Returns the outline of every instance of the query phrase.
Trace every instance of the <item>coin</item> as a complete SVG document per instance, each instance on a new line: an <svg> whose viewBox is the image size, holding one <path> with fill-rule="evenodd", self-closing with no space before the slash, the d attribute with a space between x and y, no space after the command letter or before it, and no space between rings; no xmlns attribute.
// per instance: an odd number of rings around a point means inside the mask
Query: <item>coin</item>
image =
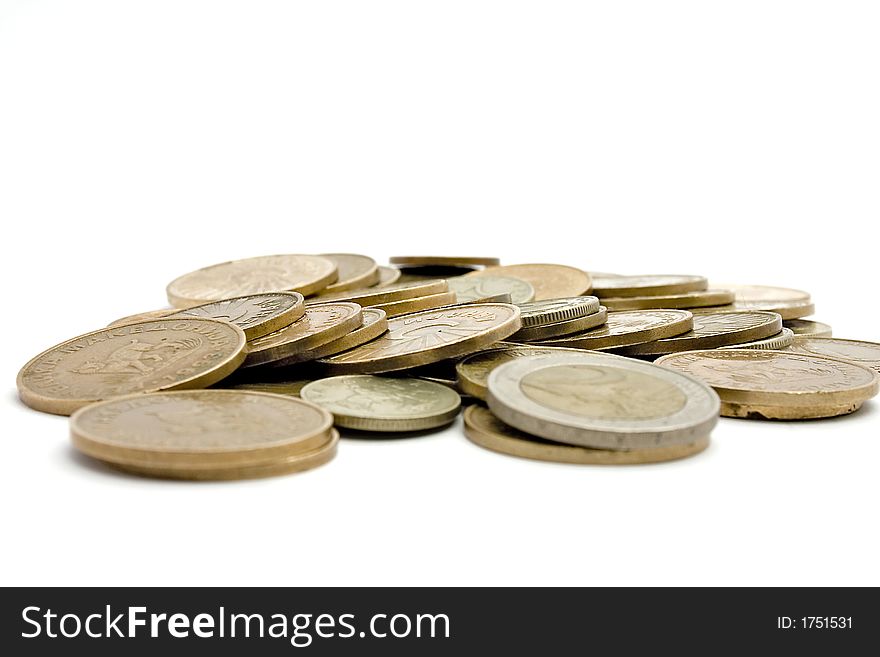
<svg viewBox="0 0 880 657"><path fill-rule="evenodd" d="M731 304L731 309L742 310L763 310L779 313L784 320L800 318L813 314L815 307L811 300L809 293L800 290L778 287L758 285L725 285L720 287L733 291L735 297Z"/></svg>
<svg viewBox="0 0 880 657"><path fill-rule="evenodd" d="M783 327L781 332L769 337L752 341L719 347L719 349L783 349L790 346L794 340L794 333L789 329Z"/></svg>
<svg viewBox="0 0 880 657"><path fill-rule="evenodd" d="M650 309L688 309L712 306L725 306L733 301L734 295L732 291L720 289L707 290L670 295L662 295L638 297L603 297L601 301L609 310L616 311Z"/></svg>
<svg viewBox="0 0 880 657"><path fill-rule="evenodd" d="M36 410L64 415L97 401L129 394L206 387L224 378L237 368L244 360L246 339L242 329L226 322L210 319L183 318L170 320L153 320L102 329L66 341L47 350L35 357L22 368L17 377L19 395L23 402Z"/></svg>
<svg viewBox="0 0 880 657"><path fill-rule="evenodd" d="M721 414L728 417L768 419L810 419L835 416L855 411L868 399L878 393L878 377L873 371L861 365L820 356L773 350L702 350L664 356L656 364L702 380L714 388L722 399Z"/></svg>
<svg viewBox="0 0 880 657"><path fill-rule="evenodd" d="M818 337L832 337L832 327L827 324L815 321L796 319L783 321L783 326L792 330L795 335Z"/></svg>
<svg viewBox="0 0 880 657"><path fill-rule="evenodd" d="M520 328L520 309L510 304L474 304L421 312L390 319L388 332L375 340L349 351L319 361L332 374L389 372L427 364L472 353L510 335Z"/></svg>
<svg viewBox="0 0 880 657"><path fill-rule="evenodd" d="M830 357L855 363L869 368L880 374L880 343L836 338L827 338L804 336L796 336L789 350L800 353Z"/></svg>
<svg viewBox="0 0 880 657"><path fill-rule="evenodd" d="M401 275L401 271L397 268L380 265L378 266L379 274L379 280L375 286L378 287L382 287L390 285L398 281Z"/></svg>
<svg viewBox="0 0 880 657"><path fill-rule="evenodd" d="M621 348L616 352L630 356L659 355L698 349L707 349L757 340L775 335L782 330L782 320L778 314L762 311L725 311L719 312L694 314L692 330L677 336Z"/></svg>
<svg viewBox="0 0 880 657"><path fill-rule="evenodd" d="M442 292L442 293L379 304L372 304L370 306L384 310L388 317L391 318L420 311L438 308L444 306L455 303L456 299L455 294L451 292Z"/></svg>
<svg viewBox="0 0 880 657"><path fill-rule="evenodd" d="M327 286L322 292L332 293L368 287L380 282L380 274L376 261L369 257L364 255L344 253L340 254L321 254L322 257L332 261L338 268L338 277L337 281Z"/></svg>
<svg viewBox="0 0 880 657"><path fill-rule="evenodd" d="M467 267L476 266L492 266L500 264L500 259L493 257L476 257L454 256L394 256L389 259L390 263L398 265L413 266L445 266L458 267L463 266Z"/></svg>
<svg viewBox="0 0 880 657"><path fill-rule="evenodd" d="M571 297L529 302L520 304L522 323L524 328L561 322L594 314L599 310L600 304L599 299L593 296L577 296Z"/></svg>
<svg viewBox="0 0 880 657"><path fill-rule="evenodd" d="M685 310L666 310L651 309L647 310L608 312L605 324L591 330L563 337L540 341L541 345L587 349L597 349L616 348L649 342L686 333L693 328L693 314Z"/></svg>
<svg viewBox="0 0 880 657"><path fill-rule="evenodd" d="M244 382L227 385L223 382L217 385L218 388L236 390L262 392L299 397L302 388L314 379L307 378L282 381L262 381Z"/></svg>
<svg viewBox="0 0 880 657"><path fill-rule="evenodd" d="M224 299L267 292L294 291L306 295L315 294L337 279L337 267L331 260L318 256L291 254L256 257L222 263L194 271L177 278L166 287L170 305L181 308Z"/></svg>
<svg viewBox="0 0 880 657"><path fill-rule="evenodd" d="M428 281L420 281L409 283L404 283L349 292L345 292L328 295L322 295L306 301L306 306L339 301L348 301L357 303L362 306L370 306L441 293L449 291L446 279Z"/></svg>
<svg viewBox="0 0 880 657"><path fill-rule="evenodd" d="M333 414L336 426L367 431L417 431L446 425L453 421L460 409L461 401L458 394L444 385L419 379L383 377L366 375L332 377L316 381L303 388L302 393L303 398L325 408Z"/></svg>
<svg viewBox="0 0 880 657"><path fill-rule="evenodd" d="M706 278L700 276L684 275L642 275L636 276L593 277L593 294L599 297L631 297L665 295L675 295L697 291L703 291L708 289L708 282Z"/></svg>
<svg viewBox="0 0 880 657"><path fill-rule="evenodd" d="M674 460L697 454L708 447L709 441L708 435L690 443L628 450L609 450L583 447L549 441L520 431L502 422L483 406L473 405L466 409L463 416L466 436L477 445L496 452L529 459L564 463L606 465L646 464Z"/></svg>
<svg viewBox="0 0 880 657"><path fill-rule="evenodd" d="M488 301L501 294L508 294L510 298L509 302L518 304L532 301L535 293L533 287L526 281L514 278L501 276L489 276L471 277L463 276L446 279L450 290L455 293L458 302L463 303L478 301Z"/></svg>
<svg viewBox="0 0 880 657"><path fill-rule="evenodd" d="M556 442L605 449L639 449L692 443L708 436L718 419L719 399L709 386L696 379L643 362L596 352L584 352L522 358L506 363L493 370L489 376L488 406L500 420L524 432Z"/></svg>
<svg viewBox="0 0 880 657"><path fill-rule="evenodd" d="M182 311L177 311L172 317L200 317L228 321L242 328L248 340L263 336L290 324L303 316L305 309L303 296L295 292L275 292L250 295L226 299L188 308Z"/></svg>
<svg viewBox="0 0 880 657"><path fill-rule="evenodd" d="M156 319L161 319L178 313L180 309L174 308L166 308L148 311L126 316L118 319L108 324L108 327L112 327Z"/></svg>
<svg viewBox="0 0 880 657"><path fill-rule="evenodd" d="M358 304L347 302L336 302L307 307L304 316L292 324L279 330L248 342L248 355L242 367L250 367L276 361L294 359L296 355L342 337L362 325L362 310Z"/></svg>
<svg viewBox="0 0 880 657"><path fill-rule="evenodd" d="M388 323L385 311L377 308L363 308L362 313L362 322L361 326L336 339L308 350L300 351L287 358L271 363L272 367L283 367L315 360L343 352L366 343L384 334L388 328Z"/></svg>
<svg viewBox="0 0 880 657"><path fill-rule="evenodd" d="M466 275L470 277L485 276L501 276L517 278L525 281L532 285L535 292L535 300L543 300L579 296L590 292L592 285L590 277L585 271L572 267L554 264L520 264L518 265L492 266Z"/></svg>
<svg viewBox="0 0 880 657"><path fill-rule="evenodd" d="M549 324L527 327L523 328L507 339L511 341L523 341L542 340L561 337L589 330L605 324L607 317L607 312L604 306L599 306L598 310L592 314Z"/></svg>

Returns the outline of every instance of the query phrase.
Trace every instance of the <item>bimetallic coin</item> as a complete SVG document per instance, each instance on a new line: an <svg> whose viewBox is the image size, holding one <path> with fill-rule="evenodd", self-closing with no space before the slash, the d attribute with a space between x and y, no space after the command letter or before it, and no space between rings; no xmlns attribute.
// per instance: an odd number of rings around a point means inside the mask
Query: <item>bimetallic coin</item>
<svg viewBox="0 0 880 657"><path fill-rule="evenodd" d="M417 431L446 425L453 421L460 409L461 401L457 393L444 385L419 379L356 375L333 377L316 381L303 388L301 397L324 408L333 414L336 426L367 431Z"/></svg>
<svg viewBox="0 0 880 657"><path fill-rule="evenodd" d="M716 306L726 306L733 301L735 295L732 291L721 289L712 289L710 290L700 291L671 295L661 295L637 297L603 297L601 301L610 311L617 311L651 309L689 309Z"/></svg>
<svg viewBox="0 0 880 657"><path fill-rule="evenodd" d="M706 278L700 276L682 275L641 275L635 276L593 277L593 294L601 298L608 297L632 297L662 295L674 295L697 291L703 291L708 289L708 282Z"/></svg>
<svg viewBox="0 0 880 657"><path fill-rule="evenodd" d="M686 310L650 310L609 312L604 325L588 331L559 338L541 341L540 345L586 349L598 349L617 348L654 341L686 333L693 328L693 314Z"/></svg>
<svg viewBox="0 0 880 657"><path fill-rule="evenodd" d="M340 338L362 325L362 309L358 304L346 302L328 303L307 307L304 316L292 324L279 330L249 342L247 356L242 367L250 367L276 361L294 359L298 353L306 352L329 342Z"/></svg>
<svg viewBox="0 0 880 657"><path fill-rule="evenodd" d="M242 328L248 340L263 336L290 324L302 317L305 311L303 295L295 292L277 292L243 296L217 301L176 312L172 317L200 317L227 321Z"/></svg>
<svg viewBox="0 0 880 657"><path fill-rule="evenodd" d="M448 285L445 279L440 280L422 281L411 283L404 283L349 292L345 292L329 295L322 295L306 301L307 306L327 303L331 301L346 301L353 302L365 307L419 297L448 292Z"/></svg>
<svg viewBox="0 0 880 657"><path fill-rule="evenodd" d="M603 449L639 449L691 444L708 436L718 419L719 399L710 387L698 380L643 362L596 352L580 352L518 359L499 366L489 376L488 406L500 420L526 433L557 442Z"/></svg>
<svg viewBox="0 0 880 657"><path fill-rule="evenodd" d="M518 279L500 276L489 276L471 277L463 276L446 279L450 290L455 293L458 302L463 303L492 300L499 295L505 294L509 295L509 302L519 304L531 301L534 297L534 289L528 282Z"/></svg>
<svg viewBox="0 0 880 657"><path fill-rule="evenodd" d="M815 321L795 319L783 321L783 326L792 330L796 336L827 337L832 337L832 327L827 324Z"/></svg>
<svg viewBox="0 0 880 657"><path fill-rule="evenodd" d="M693 319L693 330L677 336L630 346L619 349L617 353L629 356L645 356L660 355L697 349L707 349L757 340L778 334L782 328L782 320L778 314L762 311L725 311L709 313L695 313Z"/></svg>
<svg viewBox="0 0 880 657"><path fill-rule="evenodd" d="M523 328L507 339L515 342L522 341L529 342L562 337L572 334L576 334L605 324L607 317L607 310L601 305L596 312L585 316L553 323Z"/></svg>
<svg viewBox="0 0 880 657"><path fill-rule="evenodd" d="M321 254L321 256L333 262L338 267L338 277L336 282L329 285L322 291L325 293L332 293L363 288L374 285L380 281L380 274L376 261L367 256L356 254Z"/></svg>
<svg viewBox="0 0 880 657"><path fill-rule="evenodd" d="M397 317L403 315L426 310L439 308L456 302L455 294L451 292L442 292L442 293L379 304L374 304L369 307L382 309L389 318Z"/></svg>
<svg viewBox="0 0 880 657"><path fill-rule="evenodd" d="M360 373L379 373L405 369L465 355L484 348L499 340L507 337L520 328L520 312L518 307L507 304L474 304L405 315L389 320L389 331L375 340L349 351L319 361L332 374Z"/></svg>
<svg viewBox="0 0 880 657"><path fill-rule="evenodd" d="M762 310L776 312L785 320L800 318L813 314L815 307L808 292L800 290L770 286L754 285L726 285L720 286L733 292L735 296L731 304L731 309L742 310Z"/></svg>
<svg viewBox="0 0 880 657"><path fill-rule="evenodd" d="M407 266L448 266L455 267L487 266L500 265L500 259L492 257L441 256L395 256L388 259L391 264Z"/></svg>
<svg viewBox="0 0 880 657"><path fill-rule="evenodd" d="M378 266L379 274L379 279L375 286L376 287L384 287L396 283L401 276L401 271L397 268L380 265Z"/></svg>
<svg viewBox="0 0 880 657"><path fill-rule="evenodd" d="M796 336L789 350L799 353L829 357L854 363L870 368L876 372L880 373L880 343L836 338L826 338L803 336Z"/></svg>
<svg viewBox="0 0 880 657"><path fill-rule="evenodd" d="M244 361L246 339L242 329L226 322L210 319L182 318L180 319L147 321L102 329L69 340L45 351L28 362L18 374L17 383L20 397L25 404L37 410L65 415L94 402L129 394L207 387L232 373Z"/></svg>
<svg viewBox="0 0 880 657"><path fill-rule="evenodd" d="M593 296L579 296L575 297L562 298L524 303L520 304L522 323L524 328L561 322L593 314L599 310L600 304L599 299Z"/></svg>
<svg viewBox="0 0 880 657"><path fill-rule="evenodd" d="M263 256L227 262L200 269L177 278L166 287L170 305L180 308L203 304L207 302L266 292L294 291L307 296L323 289L337 278L337 267L332 261L318 256L294 254Z"/></svg>
<svg viewBox="0 0 880 657"><path fill-rule="evenodd" d="M543 300L584 295L590 292L592 284L589 274L582 270L572 267L562 265L542 264L529 264L494 266L467 275L472 277L483 276L501 276L517 278L525 281L532 285L535 292L535 300Z"/></svg>
<svg viewBox="0 0 880 657"><path fill-rule="evenodd" d="M464 416L465 435L477 445L496 452L529 459L554 462L578 464L611 465L645 464L675 460L696 454L708 447L710 437L699 438L690 443L630 450L611 450L582 447L549 441L520 431L502 422L483 406L475 405L465 409Z"/></svg>
<svg viewBox="0 0 880 657"><path fill-rule="evenodd" d="M120 318L108 324L108 327L112 327L156 319L161 319L178 313L180 309L172 308L160 309L142 312Z"/></svg>
<svg viewBox="0 0 880 657"><path fill-rule="evenodd" d="M857 364L820 356L772 350L701 350L670 355L659 359L657 365L703 380L714 388L722 400L721 414L728 417L767 419L809 419L835 416L853 412L878 392L878 377L872 370Z"/></svg>
<svg viewBox="0 0 880 657"><path fill-rule="evenodd" d="M727 346L717 347L720 349L783 349L790 346L794 340L794 333L789 329L783 327L781 332L767 338Z"/></svg>
<svg viewBox="0 0 880 657"><path fill-rule="evenodd" d="M339 338L313 348L299 352L288 358L270 363L271 367L283 367L315 360L343 352L366 343L384 334L388 328L388 321L384 311L376 308L363 308L362 313L362 325Z"/></svg>

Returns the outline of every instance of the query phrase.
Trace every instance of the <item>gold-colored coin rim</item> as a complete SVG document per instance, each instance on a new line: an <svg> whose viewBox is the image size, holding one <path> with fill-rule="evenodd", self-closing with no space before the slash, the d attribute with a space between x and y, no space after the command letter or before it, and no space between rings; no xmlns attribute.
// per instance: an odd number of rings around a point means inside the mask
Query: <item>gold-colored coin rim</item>
<svg viewBox="0 0 880 657"><path fill-rule="evenodd" d="M794 338L794 334L790 329L783 327L780 333L762 339L718 347L718 349L741 349L764 350L773 350L784 349L792 345Z"/></svg>
<svg viewBox="0 0 880 657"><path fill-rule="evenodd" d="M523 329L557 323L582 317L596 313L602 305L596 296L586 295L584 296L563 298L529 302L518 304L521 308ZM549 301L566 301L570 303L561 308L553 308L543 309L539 308Z"/></svg>
<svg viewBox="0 0 880 657"><path fill-rule="evenodd" d="M395 284L400 278L402 273L398 268L382 265L378 265L379 275L379 280L373 287L381 288Z"/></svg>
<svg viewBox="0 0 880 657"><path fill-rule="evenodd" d="M288 358L269 363L269 367L285 367L296 364L315 360L340 353L364 344L383 335L388 329L388 322L386 312L378 308L362 308L362 315L373 312L381 313L381 317L369 324L360 326L339 338L305 351L295 354Z"/></svg>
<svg viewBox="0 0 880 657"><path fill-rule="evenodd" d="M441 293L448 292L448 285L445 279L436 279L436 280L368 288L364 290L349 292L344 292L331 295L321 295L305 301L307 306L334 302L350 302L357 303L362 306L371 306Z"/></svg>
<svg viewBox="0 0 880 657"><path fill-rule="evenodd" d="M668 278L673 277L683 279L676 283L635 285L624 287L616 287L604 288L597 284L596 277L593 278L593 294L601 298L608 297L616 298L635 297L643 297L661 295L677 295L691 292L704 291L708 290L708 281L705 277L688 275L649 275L619 276L607 277L612 279L625 278L631 279L636 278Z"/></svg>
<svg viewBox="0 0 880 657"><path fill-rule="evenodd" d="M538 342L535 345L564 347L593 350L611 349L640 344L683 334L693 329L693 314L689 311L682 309L647 309L635 311L616 311L622 313L650 313L669 312L684 313L679 319L644 329L635 330L627 333L594 337L589 336L591 331ZM615 313L610 312L606 320L606 325ZM601 330L601 327L596 327L593 331Z"/></svg>
<svg viewBox="0 0 880 657"><path fill-rule="evenodd" d="M344 280L338 280L325 287L322 293L334 293L360 289L369 287L378 283L380 279L380 275L378 264L370 257L362 254L350 253L336 253L328 254L324 253L319 255L331 260L339 267L338 257L354 257L361 258L372 261L372 266L356 275L351 276Z"/></svg>
<svg viewBox="0 0 880 657"><path fill-rule="evenodd" d="M531 342L563 337L596 328L607 323L607 309L600 305L597 311L589 315L550 324L522 328L516 333L508 338L509 341L518 341Z"/></svg>
<svg viewBox="0 0 880 657"><path fill-rule="evenodd" d="M558 298L588 295L592 288L592 280L588 272L571 266L552 263L519 263L515 264L493 266L466 274L468 276L493 275L518 278L531 284L535 291L535 301L547 300ZM573 282L575 278L581 279L581 284L561 290L557 288L550 292L541 284L546 278L537 275L533 272L528 276L528 268L539 268L551 268L558 271L566 269Z"/></svg>
<svg viewBox="0 0 880 657"><path fill-rule="evenodd" d="M442 256L394 256L389 259L390 264L409 266L446 266L457 267L480 266L496 266L500 265L500 259L493 257Z"/></svg>
<svg viewBox="0 0 880 657"><path fill-rule="evenodd" d="M295 299L296 303L285 311L269 318L262 322L243 329L247 340L259 338L289 325L301 318L305 311L304 296L297 292L270 292L245 295L212 301L183 309L177 309L165 318L184 318L191 317L188 313L197 308L208 306L225 301L234 301L272 294L289 296Z"/></svg>
<svg viewBox="0 0 880 657"><path fill-rule="evenodd" d="M731 291L719 289L710 289L702 291L673 295L665 295L634 297L602 297L601 302L611 311L622 311L656 309L681 309L706 308L718 305L720 310L733 308L720 308L732 303L735 295Z"/></svg>
<svg viewBox="0 0 880 657"><path fill-rule="evenodd" d="M106 328L113 328L139 322L160 319L164 319L181 311L177 308L164 308L149 311L145 311L121 317L107 324Z"/></svg>
<svg viewBox="0 0 880 657"><path fill-rule="evenodd" d="M380 309L384 311L388 318L392 318L421 311L435 309L455 303L455 294L452 292L441 292L441 293L380 304L371 305L367 307Z"/></svg>
<svg viewBox="0 0 880 657"><path fill-rule="evenodd" d="M828 338L833 337L832 327L825 323L813 320L797 319L783 320L783 325L793 331L796 337L823 337Z"/></svg>

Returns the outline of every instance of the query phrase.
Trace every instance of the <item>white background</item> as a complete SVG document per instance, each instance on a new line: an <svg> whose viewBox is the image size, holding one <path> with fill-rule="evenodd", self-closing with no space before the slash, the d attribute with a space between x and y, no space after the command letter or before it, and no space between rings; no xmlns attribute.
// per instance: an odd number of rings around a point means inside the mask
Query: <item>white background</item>
<svg viewBox="0 0 880 657"><path fill-rule="evenodd" d="M463 437L460 425L427 437L393 441L344 441L336 461L310 473L258 481L193 485L120 476L76 456L68 444L66 419L26 410L15 398L14 374L37 351L127 314L164 305L164 285L178 274L222 260L278 252L353 251L377 257L411 253L499 255L506 262L550 261L621 273L700 273L722 281L786 285L808 289L837 336L879 340L875 299L880 168L880 13L873 2L412 2L0 2L0 216L4 226L2 277L7 320L3 322L2 579L3 584L407 584L653 584L878 585L878 401L848 418L796 424L721 420L706 454L668 465L616 468L555 465L508 458L476 447Z"/></svg>

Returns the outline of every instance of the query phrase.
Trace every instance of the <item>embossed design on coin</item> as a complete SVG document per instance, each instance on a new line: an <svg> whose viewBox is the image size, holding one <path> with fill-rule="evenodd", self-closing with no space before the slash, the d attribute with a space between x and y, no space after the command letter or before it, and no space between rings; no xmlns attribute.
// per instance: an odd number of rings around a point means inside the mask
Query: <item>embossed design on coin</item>
<svg viewBox="0 0 880 657"><path fill-rule="evenodd" d="M825 337L832 337L832 326L821 322L801 319L783 320L784 327L791 329L796 336Z"/></svg>
<svg viewBox="0 0 880 657"><path fill-rule="evenodd" d="M524 280L500 276L488 276L472 277L463 276L446 279L450 290L455 293L457 302L464 303L489 300L501 294L510 294L510 302L517 304L529 302L534 298L535 292L532 286Z"/></svg>
<svg viewBox="0 0 880 657"><path fill-rule="evenodd" d="M572 267L562 265L541 263L539 264L529 264L494 266L478 271L467 274L468 277L487 276L501 276L517 278L525 281L532 285L535 292L535 300L540 300L579 296L590 292L592 284L589 274L582 270Z"/></svg>
<svg viewBox="0 0 880 657"><path fill-rule="evenodd" d="M260 337L290 324L300 318L304 312L304 299L301 294L294 292L279 292L244 296L222 300L189 308L175 313L172 317L202 317L228 321L242 328L249 340Z"/></svg>
<svg viewBox="0 0 880 657"><path fill-rule="evenodd" d="M795 337L789 350L805 354L811 354L844 360L868 367L876 372L880 373L880 343L836 338L804 337Z"/></svg>
<svg viewBox="0 0 880 657"><path fill-rule="evenodd" d="M365 288L374 285L380 281L380 273L376 262L368 256L357 254L346 254L320 254L325 258L332 261L338 268L338 276L337 281L326 287L324 292L332 293Z"/></svg>
<svg viewBox="0 0 880 657"><path fill-rule="evenodd" d="M683 334L693 328L693 315L689 310L645 310L612 312L607 314L605 325L588 331L558 338L541 341L541 345L587 349L599 349L620 347L643 343Z"/></svg>
<svg viewBox="0 0 880 657"><path fill-rule="evenodd" d="M523 328L561 322L586 316L597 312L600 306L599 299L594 296L578 296L576 297L560 298L541 301L536 301L520 304Z"/></svg>
<svg viewBox="0 0 880 657"><path fill-rule="evenodd" d="M609 297L623 297L665 295L672 295L705 290L709 287L707 279L701 276L681 275L640 275L632 276L593 277L593 293L600 298Z"/></svg>

